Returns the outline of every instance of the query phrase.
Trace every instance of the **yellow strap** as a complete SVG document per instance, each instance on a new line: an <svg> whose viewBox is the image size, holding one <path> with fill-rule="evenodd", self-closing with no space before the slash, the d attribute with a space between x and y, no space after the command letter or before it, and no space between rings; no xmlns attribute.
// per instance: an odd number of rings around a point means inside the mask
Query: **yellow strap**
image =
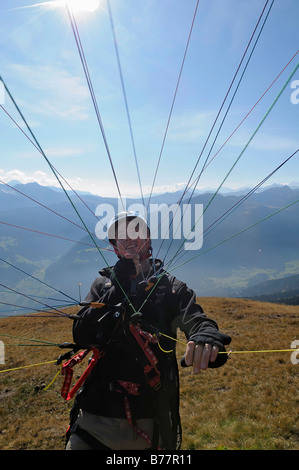
<svg viewBox="0 0 299 470"><path fill-rule="evenodd" d="M157 342L158 345L161 350L165 353L171 353L174 351L172 350L167 351L162 348L160 344L160 342Z"/></svg>
<svg viewBox="0 0 299 470"><path fill-rule="evenodd" d="M177 339L162 333L160 333L161 335L166 337L172 340L182 344L186 346L188 344L185 342L181 341Z"/></svg>
<svg viewBox="0 0 299 470"><path fill-rule="evenodd" d="M269 350L261 350L243 351L231 351L228 353L224 352L220 352L217 354L241 354L260 353L268 353L285 352L289 352L298 351L299 353L299 349L294 348L292 349L287 349Z"/></svg>
<svg viewBox="0 0 299 470"><path fill-rule="evenodd" d="M62 364L59 370L52 380L44 389L44 391L48 390L52 385L60 374L62 369Z"/></svg>
<svg viewBox="0 0 299 470"><path fill-rule="evenodd" d="M8 372L12 371L19 370L32 367L39 366L47 364L55 363L57 362L55 359L54 361L50 361L42 363L35 364L23 366L21 367L13 368L4 370L0 370L0 373Z"/></svg>
<svg viewBox="0 0 299 470"><path fill-rule="evenodd" d="M218 354L240 354L259 353L268 353L285 352L289 352L298 351L299 353L299 348L291 348L289 349L285 349L261 350L241 351L228 351L230 352L222 351L218 352ZM161 335L166 337L172 340L182 344L187 347L187 343L162 333L160 333Z"/></svg>
<svg viewBox="0 0 299 470"><path fill-rule="evenodd" d="M218 352L218 354L239 354L262 353L268 353L287 352L291 352L298 351L299 353L299 348L291 348L289 349L258 350L240 351L233 351L231 350L227 352L225 351ZM46 362L29 365L4 370L0 370L0 373L9 372L23 369L33 367L49 364L52 364L58 362L55 360L51 361ZM162 333L159 334L173 340L186 346L187 343ZM54 382L60 373L60 369L54 378L50 383L45 389L45 390L49 388ZM159 348L164 352L169 354L173 350L167 351L163 350L158 341Z"/></svg>

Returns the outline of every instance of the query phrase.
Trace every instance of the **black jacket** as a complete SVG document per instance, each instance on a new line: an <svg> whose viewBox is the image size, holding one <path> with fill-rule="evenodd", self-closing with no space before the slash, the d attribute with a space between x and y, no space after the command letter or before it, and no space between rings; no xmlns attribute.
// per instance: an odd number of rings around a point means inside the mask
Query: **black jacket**
<svg viewBox="0 0 299 470"><path fill-rule="evenodd" d="M158 280L151 290L146 290L146 284L142 283L128 296L130 301L124 300L124 291L120 288L113 275L115 268L111 270L107 268L100 271L101 277L95 279L85 302L100 302L106 304L102 308L84 307L79 313L80 319L75 321L73 331L75 342L83 348L97 346L105 351L105 356L100 359L88 378L80 395L80 407L88 412L104 416L126 418L122 395L119 391L118 379L140 384L139 396L128 396L134 418L153 418L157 420L161 432L164 437L165 449L177 449L180 445L179 390L177 361L175 352L176 342L164 336L159 336L159 344L150 344L151 349L158 360L157 368L161 375L161 385L158 389L149 387L144 372L145 356L128 329L129 320L135 317L141 306L141 326L143 330L163 333L172 338L177 338L177 327L185 333L187 340L215 343L221 348L230 342L230 337L219 332L216 322L206 317L201 306L196 303L195 293L182 282L165 272ZM226 354L218 357L214 366L218 366L225 362ZM126 307L117 309L112 306L123 303ZM156 260L156 269L160 268L160 262Z"/></svg>

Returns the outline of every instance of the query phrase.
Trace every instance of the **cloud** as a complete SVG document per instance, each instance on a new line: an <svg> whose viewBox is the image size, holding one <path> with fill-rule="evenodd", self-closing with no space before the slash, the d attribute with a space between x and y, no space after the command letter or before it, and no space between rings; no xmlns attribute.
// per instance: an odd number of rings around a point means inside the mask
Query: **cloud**
<svg viewBox="0 0 299 470"><path fill-rule="evenodd" d="M119 197L115 183L113 181L103 180L89 180L84 182L82 181L86 185L82 184L80 189L85 190L98 195L108 197ZM127 198L141 198L140 188L139 184L131 181L120 181L119 184L122 196L122 197ZM153 195L158 194L175 192L184 190L186 186L187 182L184 183L180 182L174 182L171 184L160 185L154 187ZM148 196L151 192L152 186L150 185L143 185L142 190L144 197Z"/></svg>
<svg viewBox="0 0 299 470"><path fill-rule="evenodd" d="M61 147L53 148L55 147L51 148L47 148L44 150L46 155L50 158L57 158L62 157L60 158L67 157L72 157L76 155L82 155L84 151L83 149L71 147L64 147L66 148Z"/></svg>
<svg viewBox="0 0 299 470"><path fill-rule="evenodd" d="M85 191L97 195L107 197L114 197L118 198L118 192L115 183L110 180L106 180L75 177L77 178L66 178L66 180L72 188L78 191ZM37 171L29 173L16 169L6 171L0 168L0 179L6 183L16 180L23 184L35 182L43 186L61 187L53 174L48 174L42 171ZM129 181L122 181L120 184L121 193L124 198L137 197L141 197L140 188L137 182L136 183ZM161 185L154 188L154 194L159 194L167 192L173 192L185 189L186 183L180 182L175 182L169 185ZM150 185L143 187L143 194L145 195L150 193L151 189ZM61 181L66 189L70 189L64 181Z"/></svg>
<svg viewBox="0 0 299 470"><path fill-rule="evenodd" d="M67 71L51 65L36 65L32 66L17 64L11 64L9 68L12 75L20 77L23 87L23 92L22 96L30 97L30 101L26 98L26 108L37 115L78 121L87 120L89 116L90 105L88 89L82 78L74 75Z"/></svg>
<svg viewBox="0 0 299 470"><path fill-rule="evenodd" d="M16 180L23 184L31 183L35 182L43 186L51 186L60 187L58 182L54 175L49 175L42 171L36 171L30 174L28 174L23 171L16 169L11 170L7 171L0 169L0 179L6 183L8 183L11 181ZM81 178L73 178L67 180L70 185L76 187L82 182Z"/></svg>

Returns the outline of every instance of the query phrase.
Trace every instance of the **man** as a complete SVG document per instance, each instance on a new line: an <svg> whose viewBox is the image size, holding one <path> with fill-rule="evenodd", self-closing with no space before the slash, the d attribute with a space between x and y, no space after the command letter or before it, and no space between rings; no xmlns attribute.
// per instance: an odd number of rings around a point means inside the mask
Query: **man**
<svg viewBox="0 0 299 470"><path fill-rule="evenodd" d="M87 304L79 313L73 329L74 341L83 348L95 348L101 351L101 356L88 376L84 385L78 394L72 411L67 450L104 449L123 450L158 449L172 450L179 449L181 444L181 429L179 411L179 393L178 370L175 352L175 344L177 327L184 332L188 341L183 364L192 367L195 375L209 367L218 367L226 362L227 354L218 354L219 350L225 351L224 345L229 344L232 339L219 331L216 322L207 318L202 309L196 302L195 293L182 282L163 270L161 261L152 259L150 231L144 219L135 213L125 212L117 215L109 226L108 237L119 259L113 268L106 268L100 272L101 276L95 280L85 300Z"/></svg>

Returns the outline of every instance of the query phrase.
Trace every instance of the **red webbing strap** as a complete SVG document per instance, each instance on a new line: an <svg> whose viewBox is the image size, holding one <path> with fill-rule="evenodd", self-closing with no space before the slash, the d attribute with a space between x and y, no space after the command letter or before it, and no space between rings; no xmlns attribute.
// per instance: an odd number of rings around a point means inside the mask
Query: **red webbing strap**
<svg viewBox="0 0 299 470"><path fill-rule="evenodd" d="M149 374L153 370L155 371L155 375L150 378L148 378L148 382L151 387L154 387L160 384L160 373L156 366L156 364L159 362L151 349L148 344L150 342L155 343L159 340L148 332L142 330L139 324L136 325L130 324L130 331L137 341L147 358L150 364L145 366L144 369L145 374ZM145 338L145 341L141 338Z"/></svg>
<svg viewBox="0 0 299 470"><path fill-rule="evenodd" d="M134 432L136 433L147 442L150 446L152 445L151 441L149 437L144 431L134 424L133 423L132 414L130 408L129 401L127 397L128 396L124 396L124 404L126 416L127 419L129 424ZM139 384L131 382L120 380L118 380L118 382L125 390L128 395L132 395L136 396L140 395L139 390Z"/></svg>
<svg viewBox="0 0 299 470"><path fill-rule="evenodd" d="M137 426L138 425L133 424L132 416L129 404L128 398L125 395L124 399L124 403L127 420L128 420L129 424L133 430L135 432L148 443L150 447L152 446L152 442L148 435L141 429ZM158 449L158 450L162 450L159 446Z"/></svg>
<svg viewBox="0 0 299 470"><path fill-rule="evenodd" d="M140 384L132 382L121 380L116 381L124 388L127 393L131 395L138 396L140 395L139 388Z"/></svg>
<svg viewBox="0 0 299 470"><path fill-rule="evenodd" d="M133 335L144 352L149 361L151 365L155 365L158 362L154 354L148 345L149 342L157 343L158 340L149 333L142 330L138 324L136 325L130 324L130 330ZM143 341L141 337L144 337L147 341Z"/></svg>
<svg viewBox="0 0 299 470"><path fill-rule="evenodd" d="M61 372L65 377L61 392L61 396L67 401L73 398L75 394L85 381L88 376L95 365L98 359L104 355L104 353L99 351L98 349L92 348L93 356L88 366L78 381L70 391L69 391L73 375L73 367L77 364L81 362L91 350L87 350L83 351L71 359L62 366L62 370Z"/></svg>

